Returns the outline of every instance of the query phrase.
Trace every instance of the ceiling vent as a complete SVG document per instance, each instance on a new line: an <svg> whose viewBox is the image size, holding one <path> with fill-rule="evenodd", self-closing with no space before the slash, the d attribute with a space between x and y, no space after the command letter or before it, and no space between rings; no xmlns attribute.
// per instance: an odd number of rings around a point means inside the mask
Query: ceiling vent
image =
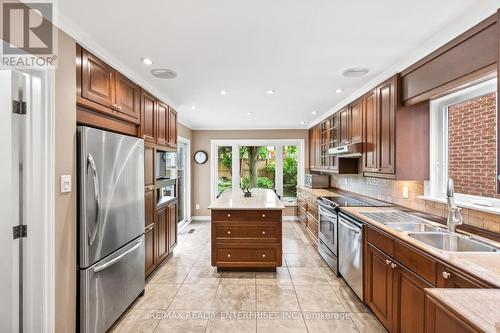
<svg viewBox="0 0 500 333"><path fill-rule="evenodd" d="M154 77L162 79L173 79L177 77L177 73L175 71L168 69L153 69L155 70L151 70L151 73Z"/></svg>
<svg viewBox="0 0 500 333"><path fill-rule="evenodd" d="M346 77L361 77L365 75L369 72L369 69L367 68L351 68L342 72L342 75Z"/></svg>

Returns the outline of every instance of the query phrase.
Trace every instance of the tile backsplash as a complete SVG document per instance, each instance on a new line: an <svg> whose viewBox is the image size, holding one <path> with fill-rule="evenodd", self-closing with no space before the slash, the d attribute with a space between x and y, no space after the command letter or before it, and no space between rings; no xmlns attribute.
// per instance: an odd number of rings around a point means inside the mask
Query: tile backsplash
<svg viewBox="0 0 500 333"><path fill-rule="evenodd" d="M447 217L447 208L445 204L419 199L418 196L424 195L424 185L423 181L401 181L364 177L360 175L331 175L331 186L337 188L367 196L426 213L443 217ZM463 208L462 213L464 219L464 223L473 226L498 233L500 233L500 215L487 213L475 210ZM404 187L408 187L408 199L403 198L403 191Z"/></svg>

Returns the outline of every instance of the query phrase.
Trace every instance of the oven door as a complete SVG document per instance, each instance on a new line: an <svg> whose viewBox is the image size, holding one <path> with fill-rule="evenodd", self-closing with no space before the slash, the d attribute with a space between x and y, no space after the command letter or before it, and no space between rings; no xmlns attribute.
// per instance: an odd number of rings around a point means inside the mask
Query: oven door
<svg viewBox="0 0 500 333"><path fill-rule="evenodd" d="M338 218L336 212L332 212L332 210L328 210L323 208L320 203L319 208L319 219L318 234L319 238L330 250L336 257L337 255L338 248L337 244L338 236L337 237L338 223Z"/></svg>

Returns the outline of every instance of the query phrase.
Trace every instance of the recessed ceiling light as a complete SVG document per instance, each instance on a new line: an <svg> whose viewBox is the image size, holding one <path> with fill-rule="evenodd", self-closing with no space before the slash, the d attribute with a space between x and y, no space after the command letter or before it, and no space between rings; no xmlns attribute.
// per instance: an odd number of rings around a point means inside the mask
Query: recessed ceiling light
<svg viewBox="0 0 500 333"><path fill-rule="evenodd" d="M153 61L151 59L147 58L141 58L141 60L145 65L149 66L153 64Z"/></svg>
<svg viewBox="0 0 500 333"><path fill-rule="evenodd" d="M305 125L307 123L305 121L301 121L300 123L301 125Z"/></svg>
<svg viewBox="0 0 500 333"><path fill-rule="evenodd" d="M226 95L228 92L225 90L221 90L220 93L222 95Z"/></svg>
<svg viewBox="0 0 500 333"><path fill-rule="evenodd" d="M249 116L253 114L253 112L247 112L248 117Z"/></svg>
<svg viewBox="0 0 500 333"><path fill-rule="evenodd" d="M339 88L334 91L337 93L342 93L344 90L345 89Z"/></svg>
<svg viewBox="0 0 500 333"><path fill-rule="evenodd" d="M342 73L343 76L350 77L360 77L366 75L369 71L369 69L367 68L349 68L351 69L347 69L343 72Z"/></svg>
<svg viewBox="0 0 500 333"><path fill-rule="evenodd" d="M267 89L266 94L271 95L273 95L275 92L275 90L268 90Z"/></svg>
<svg viewBox="0 0 500 333"><path fill-rule="evenodd" d="M317 114L317 111L312 111L312 114L315 115Z"/></svg>
<svg viewBox="0 0 500 333"><path fill-rule="evenodd" d="M192 105L191 108L192 110L196 110L196 106L194 105Z"/></svg>
<svg viewBox="0 0 500 333"><path fill-rule="evenodd" d="M155 70L151 70L151 74L155 77L163 79L172 79L177 77L177 73L175 71L168 69L153 69Z"/></svg>

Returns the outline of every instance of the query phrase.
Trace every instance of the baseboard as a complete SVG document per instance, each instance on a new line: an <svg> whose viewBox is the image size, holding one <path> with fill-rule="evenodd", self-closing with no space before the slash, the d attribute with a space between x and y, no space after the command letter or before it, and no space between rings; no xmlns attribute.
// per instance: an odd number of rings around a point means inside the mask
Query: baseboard
<svg viewBox="0 0 500 333"><path fill-rule="evenodd" d="M211 220L211 216L192 216L191 219L193 221L209 221Z"/></svg>
<svg viewBox="0 0 500 333"><path fill-rule="evenodd" d="M298 221L298 217L296 216L283 216L283 221L290 222L296 222Z"/></svg>

